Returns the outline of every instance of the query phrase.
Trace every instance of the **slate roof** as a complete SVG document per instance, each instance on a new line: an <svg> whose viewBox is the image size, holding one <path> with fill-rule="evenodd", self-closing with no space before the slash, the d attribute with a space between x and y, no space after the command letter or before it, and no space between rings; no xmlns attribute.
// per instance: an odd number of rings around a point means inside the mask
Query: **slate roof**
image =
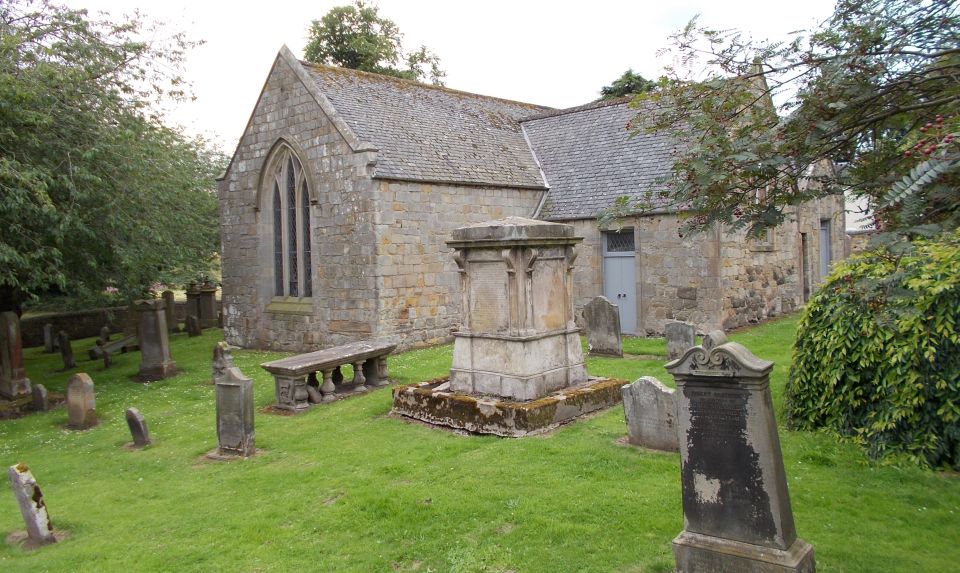
<svg viewBox="0 0 960 573"><path fill-rule="evenodd" d="M379 151L374 178L487 185L543 189L545 184L518 122L520 118L543 112L550 108L462 92L401 79L345 69L300 62L336 111L360 139L373 144Z"/></svg>
<svg viewBox="0 0 960 573"><path fill-rule="evenodd" d="M655 180L669 173L674 140L666 135L650 135L642 132L632 137L626 127L627 123L637 115L639 110L628 107L629 98L606 102L600 102L570 109L546 113L523 120L522 125L546 176L550 189L539 216L549 220L566 220L596 217L601 210L611 205L617 197L625 195L635 199L646 198L646 193L664 190Z"/></svg>

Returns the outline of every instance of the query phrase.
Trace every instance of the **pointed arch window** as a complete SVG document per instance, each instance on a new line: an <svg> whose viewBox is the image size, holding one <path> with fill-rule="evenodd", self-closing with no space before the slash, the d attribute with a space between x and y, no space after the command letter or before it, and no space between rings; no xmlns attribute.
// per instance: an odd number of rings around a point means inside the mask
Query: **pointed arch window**
<svg viewBox="0 0 960 573"><path fill-rule="evenodd" d="M272 198L273 223L274 295L281 297L312 297L312 271L310 218L309 205L309 189L302 165L296 155L287 147L280 150L274 165L274 172L271 181L273 189Z"/></svg>

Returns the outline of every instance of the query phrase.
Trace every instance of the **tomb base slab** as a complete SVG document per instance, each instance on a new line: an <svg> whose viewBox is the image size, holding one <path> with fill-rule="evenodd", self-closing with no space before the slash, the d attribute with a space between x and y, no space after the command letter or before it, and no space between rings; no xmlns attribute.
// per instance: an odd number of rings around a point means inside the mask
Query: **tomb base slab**
<svg viewBox="0 0 960 573"><path fill-rule="evenodd" d="M677 573L815 573L814 551L811 545L799 538L786 550L752 544L684 531L673 540L673 547Z"/></svg>

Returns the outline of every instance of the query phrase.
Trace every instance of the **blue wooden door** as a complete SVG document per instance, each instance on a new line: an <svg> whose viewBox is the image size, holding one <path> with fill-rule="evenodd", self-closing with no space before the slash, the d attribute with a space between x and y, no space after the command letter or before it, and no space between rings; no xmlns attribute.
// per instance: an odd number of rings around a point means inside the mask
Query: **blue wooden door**
<svg viewBox="0 0 960 573"><path fill-rule="evenodd" d="M635 259L635 245L633 229L625 229L619 232L604 232L603 237L603 278L604 296L614 304L618 306L622 333L636 334L637 324L636 276Z"/></svg>

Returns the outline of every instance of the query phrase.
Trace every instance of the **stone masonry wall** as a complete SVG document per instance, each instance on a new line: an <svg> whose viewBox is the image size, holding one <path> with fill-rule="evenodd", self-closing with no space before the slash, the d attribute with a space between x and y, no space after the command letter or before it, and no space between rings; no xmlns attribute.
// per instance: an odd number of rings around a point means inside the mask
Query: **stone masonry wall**
<svg viewBox="0 0 960 573"><path fill-rule="evenodd" d="M445 243L455 228L511 216L530 217L544 192L532 190L429 184L375 180L377 211L375 216L379 329L376 336L398 343L404 348L450 341L452 329L459 324L461 298L459 277L452 250Z"/></svg>
<svg viewBox="0 0 960 573"><path fill-rule="evenodd" d="M220 196L225 337L231 345L305 352L371 336L376 318L375 242L371 166L375 158L371 152L354 153L294 72L282 59L276 60L232 162L220 185ZM276 300L273 295L273 265L270 192L258 193L260 175L271 151L282 137L298 153L311 188L313 298Z"/></svg>

